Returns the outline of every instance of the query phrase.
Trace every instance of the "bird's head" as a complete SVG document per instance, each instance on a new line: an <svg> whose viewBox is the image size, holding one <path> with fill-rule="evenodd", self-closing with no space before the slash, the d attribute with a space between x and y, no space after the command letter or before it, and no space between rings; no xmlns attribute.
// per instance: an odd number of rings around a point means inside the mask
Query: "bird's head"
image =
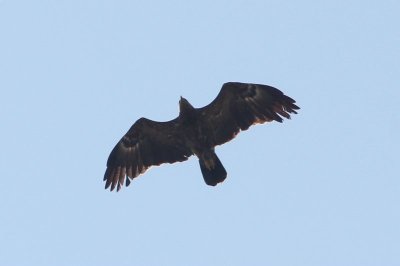
<svg viewBox="0 0 400 266"><path fill-rule="evenodd" d="M193 109L193 106L189 103L187 99L186 99L181 96L179 102L179 106L180 110L185 109L192 107Z"/></svg>
<svg viewBox="0 0 400 266"><path fill-rule="evenodd" d="M191 113L195 110L193 106L189 103L187 99L186 99L181 96L179 102L179 107L181 116L184 112L186 114Z"/></svg>

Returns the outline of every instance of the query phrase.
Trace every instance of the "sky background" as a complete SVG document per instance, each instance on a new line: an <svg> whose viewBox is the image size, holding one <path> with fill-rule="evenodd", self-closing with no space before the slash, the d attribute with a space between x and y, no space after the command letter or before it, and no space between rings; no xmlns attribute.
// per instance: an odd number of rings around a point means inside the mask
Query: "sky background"
<svg viewBox="0 0 400 266"><path fill-rule="evenodd" d="M158 265L308 265L352 265L400 265L400 164L399 160L400 106L400 1L267 1L212 0L194 1L29 0L0 0L0 147L0 265ZM228 81L262 83L277 87L296 100L302 110L290 120L253 127L216 151L228 172L226 181L216 187L205 186L196 157L183 163L152 168L118 193L106 191L102 180L108 155L116 143L140 116L164 122L177 116L179 96L184 96L196 107L204 106L214 99L223 83Z"/></svg>

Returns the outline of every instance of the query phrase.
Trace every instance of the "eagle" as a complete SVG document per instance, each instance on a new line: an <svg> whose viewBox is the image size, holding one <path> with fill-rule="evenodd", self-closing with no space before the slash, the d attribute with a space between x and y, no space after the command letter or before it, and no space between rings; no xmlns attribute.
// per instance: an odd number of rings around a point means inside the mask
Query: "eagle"
<svg viewBox="0 0 400 266"><path fill-rule="evenodd" d="M274 121L283 122L283 118L290 119L290 114L297 114L296 110L300 109L294 100L276 88L268 85L236 82L226 82L222 87L216 98L209 104L201 108L194 108L187 99L181 97L179 101L179 114L177 118L166 122L158 122L145 118L141 118L136 121L111 151L107 161L107 168L104 175L105 189L120 190L124 183L129 186L132 179L142 174L150 167L168 163L183 162L193 155L197 156L204 181L207 185L214 186L224 181L227 176L227 172L215 152L215 147L231 140L241 131L248 129L251 125Z"/></svg>

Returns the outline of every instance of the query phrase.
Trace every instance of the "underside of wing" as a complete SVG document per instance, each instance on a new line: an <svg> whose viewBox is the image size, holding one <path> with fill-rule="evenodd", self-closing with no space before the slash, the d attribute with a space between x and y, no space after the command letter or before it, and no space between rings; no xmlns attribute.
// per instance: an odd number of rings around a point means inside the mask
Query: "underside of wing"
<svg viewBox="0 0 400 266"><path fill-rule="evenodd" d="M142 118L135 122L135 123L116 145L112 151L107 161L107 169L104 176L105 186L106 189L110 187L111 192L116 186L118 191L123 185L125 180L126 186L130 185L130 180L145 172L151 166L159 165L163 163L171 163L185 161L192 155L191 151L185 146L184 140L180 133L177 119L166 122L157 122Z"/></svg>
<svg viewBox="0 0 400 266"><path fill-rule="evenodd" d="M289 119L291 113L297 114L296 110L301 109L295 104L295 100L285 95L279 90L273 87L267 85L233 82L229 82L224 84L218 96L208 105L197 110L201 112L202 117L208 121L213 129L213 134L212 138L215 145L220 145L232 139L242 130L247 130L251 125L261 123L273 121L282 122L282 117Z"/></svg>

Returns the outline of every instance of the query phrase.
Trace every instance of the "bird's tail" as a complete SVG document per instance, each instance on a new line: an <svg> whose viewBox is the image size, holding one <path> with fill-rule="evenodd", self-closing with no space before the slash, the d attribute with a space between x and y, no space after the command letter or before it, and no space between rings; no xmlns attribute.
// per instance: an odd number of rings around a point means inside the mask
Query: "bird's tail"
<svg viewBox="0 0 400 266"><path fill-rule="evenodd" d="M206 152L202 158L199 158L199 162L201 170L204 180L206 184L211 186L215 186L219 183L223 182L227 176L227 173L224 167L219 159L215 153L216 152Z"/></svg>

